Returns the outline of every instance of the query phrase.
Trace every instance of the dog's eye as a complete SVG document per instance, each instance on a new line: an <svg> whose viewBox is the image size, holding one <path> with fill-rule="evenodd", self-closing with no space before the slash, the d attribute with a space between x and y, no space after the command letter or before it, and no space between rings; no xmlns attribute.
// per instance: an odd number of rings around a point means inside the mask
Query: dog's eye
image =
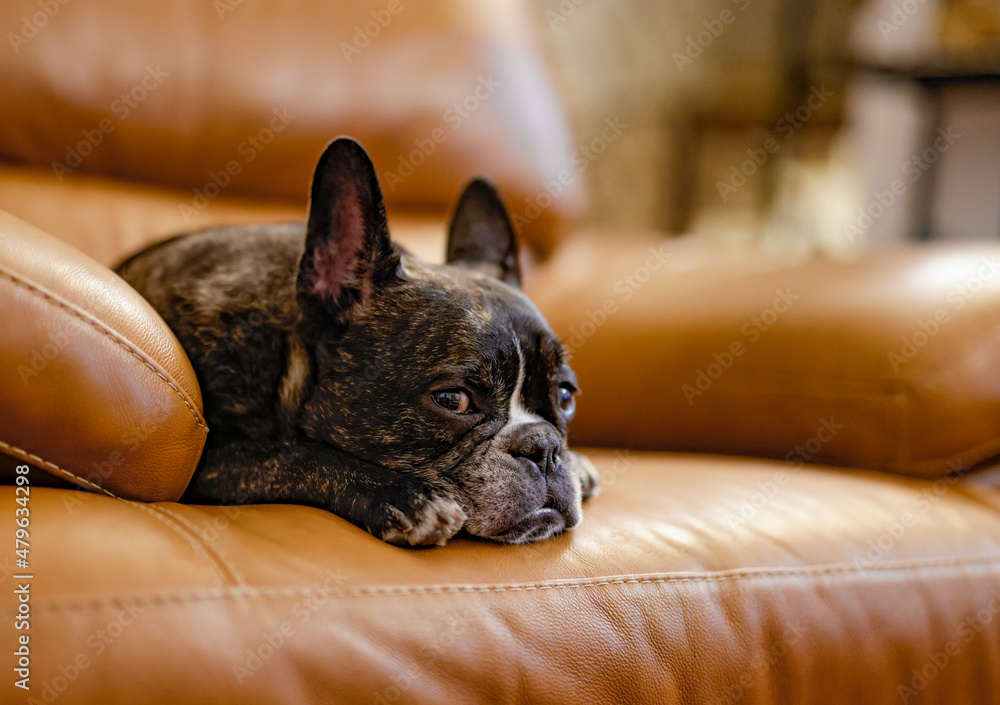
<svg viewBox="0 0 1000 705"><path fill-rule="evenodd" d="M454 413L461 414L466 413L470 407L470 399L467 393L461 390L454 389L452 390L446 390L432 393L432 399L438 406Z"/></svg>
<svg viewBox="0 0 1000 705"><path fill-rule="evenodd" d="M559 388L559 404L565 415L570 416L575 412L575 397L576 389L571 385L567 383L562 383Z"/></svg>

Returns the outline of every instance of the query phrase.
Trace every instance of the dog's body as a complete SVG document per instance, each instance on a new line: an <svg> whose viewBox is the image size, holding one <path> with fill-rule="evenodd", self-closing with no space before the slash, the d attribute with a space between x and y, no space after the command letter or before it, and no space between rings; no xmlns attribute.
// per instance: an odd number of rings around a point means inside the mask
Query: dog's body
<svg viewBox="0 0 1000 705"><path fill-rule="evenodd" d="M201 384L211 435L185 501L218 503L293 502L324 507L389 542L410 545L442 543L463 527L472 534L510 543L540 540L579 523L581 498L595 493L598 478L588 460L566 449L566 427L572 415L575 381L559 343L534 305L515 288L519 283L513 230L496 193L485 181L473 181L461 197L449 232L448 265L431 265L415 258L390 241L375 169L357 142L342 138L329 145L315 172L308 225L242 226L197 231L152 246L123 263L118 270L165 318L187 352Z"/></svg>

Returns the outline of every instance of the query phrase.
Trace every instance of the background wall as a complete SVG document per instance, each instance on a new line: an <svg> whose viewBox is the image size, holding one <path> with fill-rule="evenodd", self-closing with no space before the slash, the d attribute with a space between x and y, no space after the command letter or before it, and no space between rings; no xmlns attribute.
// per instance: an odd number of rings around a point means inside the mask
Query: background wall
<svg viewBox="0 0 1000 705"><path fill-rule="evenodd" d="M872 64L906 70L983 47L995 39L999 4L977 1L898 0L787 2L776 0L680 0L656 3L628 0L536 0L538 24L549 50L581 150L600 135L606 120L618 118L628 127L587 164L586 180L593 196L588 223L671 230L788 248L821 248L846 257L869 245L898 243L920 231L922 188L913 187L895 208L857 236L851 227L877 191L888 186L921 139L930 119L925 95L909 81L871 73ZM976 138L941 162L933 218L942 237L1000 235L1000 198L969 201L971 194L985 193L1000 177L978 157L998 150ZM945 107L946 119L970 126L976 133L1000 135L996 98L980 96L976 88L968 102ZM960 226L963 210L978 214Z"/></svg>

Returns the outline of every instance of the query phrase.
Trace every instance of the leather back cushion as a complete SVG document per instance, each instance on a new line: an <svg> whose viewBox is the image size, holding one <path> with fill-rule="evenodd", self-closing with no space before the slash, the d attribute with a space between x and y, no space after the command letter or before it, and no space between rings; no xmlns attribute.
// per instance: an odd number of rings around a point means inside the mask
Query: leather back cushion
<svg viewBox="0 0 1000 705"><path fill-rule="evenodd" d="M580 174L573 166L565 121L535 46L527 3L504 0L285 0L273 3L250 0L173 0L168 3L137 3L121 0L69 3L13 0L4 7L12 28L11 47L0 58L0 85L4 85L4 109L0 115L0 157L50 165L58 176L91 171L184 187L189 198L176 206L197 213L221 193L305 199L312 171L325 143L339 134L350 134L367 146L379 171L391 210L410 205L440 211L451 207L464 181L480 172L496 180L517 214L525 239L542 251L551 246L559 220L576 214L584 205Z"/></svg>
<svg viewBox="0 0 1000 705"><path fill-rule="evenodd" d="M582 391L571 433L578 444L760 456L784 459L791 471L813 462L880 470L927 479L958 473L1000 454L1000 248L994 245L923 248L874 253L856 262L836 262L817 257L791 260L754 251L719 247L695 237L632 244L604 233L596 238L581 237L566 245L529 286L529 292L569 347Z"/></svg>
<svg viewBox="0 0 1000 705"><path fill-rule="evenodd" d="M122 498L148 500L176 500L182 494L196 466L207 435L200 393L191 365L172 333L147 303L111 271L27 223L0 211L0 309L5 314L0 348L0 452L80 486Z"/></svg>

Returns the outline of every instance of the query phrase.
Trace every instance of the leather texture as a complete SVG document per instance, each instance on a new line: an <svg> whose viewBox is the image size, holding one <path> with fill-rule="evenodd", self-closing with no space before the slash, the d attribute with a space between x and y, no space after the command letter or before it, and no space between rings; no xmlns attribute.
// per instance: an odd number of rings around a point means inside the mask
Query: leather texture
<svg viewBox="0 0 1000 705"><path fill-rule="evenodd" d="M798 463L817 462L932 478L993 458L1000 450L1000 349L996 344L1000 321L1000 246L930 247L875 253L854 262L836 262L817 257L789 260L748 250L720 248L696 239L631 238L606 232L572 239L529 283L528 291L572 351L582 391L572 432L577 443L774 457Z"/></svg>
<svg viewBox="0 0 1000 705"><path fill-rule="evenodd" d="M32 588L33 698L52 693L75 705L115 702L366 703L853 703L859 705L897 702L983 705L1000 697L1000 493L961 482L927 482L878 473L727 458L603 451L590 453L605 480L605 492L587 507L584 522L574 531L541 544L508 547L458 538L443 548L419 551L394 548L320 509L285 506L221 508L125 502L90 494L40 489L32 494L34 583ZM13 488L2 488L0 532L13 532ZM11 579L3 579L0 613L9 624L15 606ZM4 702L24 702L6 677L0 686ZM0 659L10 674L10 648Z"/></svg>
<svg viewBox="0 0 1000 705"><path fill-rule="evenodd" d="M5 316L0 361L0 452L27 462L75 484L113 496L149 500L174 500L181 496L198 461L207 434L196 377L179 343L153 309L115 274L69 246L9 214L0 212L0 296Z"/></svg>
<svg viewBox="0 0 1000 705"><path fill-rule="evenodd" d="M34 31L18 26L18 35L33 35L6 52L0 70L5 100L0 119L0 158L42 165L64 180L78 173L101 173L181 187L186 197L176 205L196 214L221 194L304 200L318 156L333 137L349 133L373 155L391 207L407 205L444 212L451 208L466 180L481 173L495 180L518 213L527 242L544 251L555 243L560 222L579 213L584 204L583 180L573 162L565 120L538 54L527 3L504 0L420 0L366 0L247 2L188 0L143 5L121 0L80 3L52 0L49 20L37 0L10 0L3 9L14 25L43 11L44 24Z"/></svg>
<svg viewBox="0 0 1000 705"><path fill-rule="evenodd" d="M14 688L14 640L0 645L0 702L75 705L118 703L522 703L938 703L978 705L1000 701L1000 466L995 459L997 285L983 268L999 252L992 246L890 253L853 263L784 260L683 239L608 231L560 237L559 223L583 202L578 172L522 231L543 262L525 256L527 289L572 350L582 389L574 439L622 449L591 452L604 484L576 530L541 544L506 547L459 537L441 549L407 550L390 547L328 512L297 506L204 507L175 504L204 442L197 383L176 342L149 308L103 266L173 232L219 223L302 220L310 172L324 143L341 132L356 135L372 153L387 191L393 235L424 257L441 259L444 221L463 180L480 172L497 180L516 215L538 200L571 157L564 121L541 70L524 3L504 0L327 1L181 0L153 3L14 0L3 9L25 42L0 55L0 207L58 237L62 244L11 216L0 214L0 440L25 450L0 457L0 479L29 452L85 479L118 451L124 461L99 480L117 496L46 487L64 473L30 470L31 692ZM501 76L501 85L452 131L443 112L473 94L483 74ZM20 606L14 557L0 557L0 619L9 626ZM387 178L443 124L447 138L392 191ZM0 486L0 537L15 536L18 490ZM285 108L294 115L263 149L239 150ZM636 448L695 450L776 458L643 453ZM25 384L18 374L35 350L45 363ZM341 44L367 40L362 53L345 55ZM69 172L60 169L75 151L88 151ZM241 171L221 187L231 160Z"/></svg>

